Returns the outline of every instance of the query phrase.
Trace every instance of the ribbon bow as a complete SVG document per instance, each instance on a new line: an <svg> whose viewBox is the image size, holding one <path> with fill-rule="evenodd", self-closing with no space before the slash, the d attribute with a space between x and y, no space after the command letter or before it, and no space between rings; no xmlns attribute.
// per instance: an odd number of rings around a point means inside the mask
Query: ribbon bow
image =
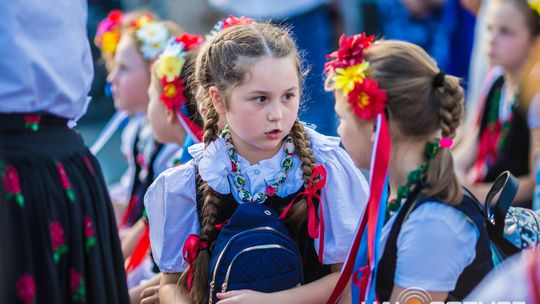
<svg viewBox="0 0 540 304"><path fill-rule="evenodd" d="M290 209L300 196L302 196L306 199L308 210L308 234L311 239L319 238L319 231L321 231L319 242L319 261L322 261L322 257L324 246L324 222L322 208L322 202L318 192L325 186L327 173L323 165L317 165L314 169L310 180L305 190L297 195L287 206L280 215L279 219L284 219ZM313 200L313 198L319 200L319 210L320 224L317 216ZM314 181L318 178L320 179L316 182Z"/></svg>
<svg viewBox="0 0 540 304"><path fill-rule="evenodd" d="M184 243L182 251L184 260L189 264L187 291L188 295L190 291L193 274L194 263L200 251L206 249L208 246L207 242L200 242L200 236L194 234L190 234Z"/></svg>

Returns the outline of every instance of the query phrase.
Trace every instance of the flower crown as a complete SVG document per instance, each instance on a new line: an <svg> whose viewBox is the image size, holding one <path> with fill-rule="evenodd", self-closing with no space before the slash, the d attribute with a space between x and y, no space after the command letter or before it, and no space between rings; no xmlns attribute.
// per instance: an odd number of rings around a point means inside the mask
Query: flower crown
<svg viewBox="0 0 540 304"><path fill-rule="evenodd" d="M186 33L180 36L170 38L163 52L156 61L156 73L161 81L162 87L162 94L160 95L160 99L169 110L178 111L187 102L184 93L184 86L180 74L186 60L186 52L194 49L200 46L205 40L200 36Z"/></svg>
<svg viewBox="0 0 540 304"><path fill-rule="evenodd" d="M156 59L159 54L163 51L170 37L170 33L164 23L153 19L153 15L146 14L141 16L132 22L129 27L135 33L135 37L140 44L140 51L145 59L151 62Z"/></svg>
<svg viewBox="0 0 540 304"><path fill-rule="evenodd" d="M229 15L228 17L221 20L216 23L210 32L206 37L206 40L210 40L223 30L223 29L239 25L249 25L253 23L254 21L253 19L244 16L236 17L232 15Z"/></svg>
<svg viewBox="0 0 540 304"><path fill-rule="evenodd" d="M540 0L528 0L528 4L530 8L534 11L540 16Z"/></svg>
<svg viewBox="0 0 540 304"><path fill-rule="evenodd" d="M96 35L94 41L95 45L100 49L102 53L109 55L114 55L117 46L120 39L120 31L123 14L121 10L114 10L109 12L108 16L104 19L98 24L97 29Z"/></svg>
<svg viewBox="0 0 540 304"><path fill-rule="evenodd" d="M354 112L360 119L367 120L374 120L378 115L384 111L387 99L387 95L385 91L379 88L378 83L368 76L369 62L364 59L364 50L371 46L374 40L374 36L368 36L364 33L346 38L343 34L339 42L339 49L326 56L329 60L325 65L325 73L328 74L332 72L331 80L333 81L333 88L341 90L348 97L348 102L352 107Z"/></svg>

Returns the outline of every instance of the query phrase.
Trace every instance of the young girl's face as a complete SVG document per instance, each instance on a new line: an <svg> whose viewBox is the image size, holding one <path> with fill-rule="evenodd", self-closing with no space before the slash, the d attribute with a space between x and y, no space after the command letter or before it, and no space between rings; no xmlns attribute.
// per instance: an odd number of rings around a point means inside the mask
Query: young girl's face
<svg viewBox="0 0 540 304"><path fill-rule="evenodd" d="M338 133L342 140L343 145L351 156L357 167L364 169L369 169L371 156L371 152L373 144L373 137L374 123L360 120L356 118L351 108L342 92L336 89L334 93L336 101L335 106L335 110L340 122L338 129Z"/></svg>
<svg viewBox="0 0 540 304"><path fill-rule="evenodd" d="M487 18L488 40L488 56L492 64L501 66L506 70L510 70L519 69L527 59L531 48L531 35L526 24L526 19L522 12L513 3L506 1L495 1L490 4Z"/></svg>
<svg viewBox="0 0 540 304"><path fill-rule="evenodd" d="M237 149L241 149L263 155L276 152L281 146L281 142L290 131L297 117L300 97L300 81L295 61L292 56L282 58L266 57L256 58L245 76L244 82L232 89L226 106L222 103L214 103L216 109L220 116L225 118L230 127L234 143Z"/></svg>
<svg viewBox="0 0 540 304"><path fill-rule="evenodd" d="M118 45L115 55L115 61L113 70L108 78L112 85L112 92L116 109L122 109L131 114L141 112L145 114L149 98L147 92L148 87L150 83L150 75L148 66L142 56L138 51L134 38L129 35L123 35Z"/></svg>

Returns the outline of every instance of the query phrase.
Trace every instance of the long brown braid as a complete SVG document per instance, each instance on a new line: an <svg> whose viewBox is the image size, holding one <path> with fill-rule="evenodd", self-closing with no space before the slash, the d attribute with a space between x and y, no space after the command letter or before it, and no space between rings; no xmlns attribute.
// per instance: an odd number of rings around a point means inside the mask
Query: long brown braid
<svg viewBox="0 0 540 304"><path fill-rule="evenodd" d="M365 58L370 63L369 74L388 95L387 108L389 119L395 122L403 136L414 140L433 141L438 136L453 138L462 118L463 112L463 90L459 84L459 79L449 75L445 76L441 86L434 85L434 78L440 71L436 64L425 51L413 44L405 42L388 40L389 41L379 41L368 48L365 53ZM426 174L426 181L428 186L422 192L429 196L437 196L449 204L460 204L463 194L453 167L452 153L447 149L441 149L433 159L429 160L429 168Z"/></svg>
<svg viewBox="0 0 540 304"><path fill-rule="evenodd" d="M210 87L215 86L228 97L231 89L243 82L251 64L255 60L263 56L271 56L275 58L294 57L300 80L304 74L301 67L299 54L288 30L268 23L254 23L250 25L235 26L224 30L202 47L197 58L195 77L198 85L204 93L204 102L208 109L206 122L204 127L205 133L203 140L206 146L218 138L219 130L218 126L219 116L213 105L209 92ZM208 184L204 182L198 190L202 192L203 202L201 221L200 241L209 244L208 250L204 250L199 253L193 265L193 279L188 297L189 303L202 303L207 301L208 291L209 260L212 248L218 233L215 227L221 202L219 196ZM315 164L315 160L311 148L311 142L301 123L297 120L292 127L291 131L296 151L302 162L303 179L306 188L310 180ZM300 201L292 206L288 215L285 220L288 227L294 235L307 221L306 204ZM180 279L179 283L183 289L187 288L187 268Z"/></svg>

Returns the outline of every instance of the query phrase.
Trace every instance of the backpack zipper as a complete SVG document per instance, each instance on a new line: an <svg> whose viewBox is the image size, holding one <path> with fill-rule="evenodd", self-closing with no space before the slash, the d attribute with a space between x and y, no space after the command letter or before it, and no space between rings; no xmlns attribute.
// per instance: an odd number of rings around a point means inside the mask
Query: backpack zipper
<svg viewBox="0 0 540 304"><path fill-rule="evenodd" d="M215 281L217 273L217 270L223 255L226 250L234 239L246 233L254 231L260 231L264 230L276 232L277 233L288 239L291 239L279 231L271 227L267 226L264 227L259 227L243 231L238 233L229 239L229 240L219 255L215 266L213 270L212 279L211 284L210 282L209 300L209 304L213 304L213 295L215 287Z"/></svg>
<svg viewBox="0 0 540 304"><path fill-rule="evenodd" d="M289 252L294 255L294 253L289 249L281 245L275 244L269 244L265 245L261 245L249 247L244 249L237 254L232 260L228 267L224 281L222 285L221 292L223 293L227 291L227 287L230 274L233 265L235 261L238 257L244 253L255 250L277 249L280 249L285 250Z"/></svg>

